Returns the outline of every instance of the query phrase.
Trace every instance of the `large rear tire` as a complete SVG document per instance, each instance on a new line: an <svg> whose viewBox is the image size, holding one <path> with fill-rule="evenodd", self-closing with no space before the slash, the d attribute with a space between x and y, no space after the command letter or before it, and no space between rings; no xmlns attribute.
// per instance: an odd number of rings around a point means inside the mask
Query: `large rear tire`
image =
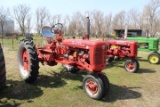
<svg viewBox="0 0 160 107"><path fill-rule="evenodd" d="M29 40L25 39L21 41L18 48L18 63L20 75L23 80L28 83L32 83L35 82L39 73L38 71L39 67L38 54L37 55L36 49L34 45L32 40Z"/></svg>
<svg viewBox="0 0 160 107"><path fill-rule="evenodd" d="M6 81L6 75L5 62L3 51L2 46L1 48L1 43L0 45L0 90L5 87Z"/></svg>

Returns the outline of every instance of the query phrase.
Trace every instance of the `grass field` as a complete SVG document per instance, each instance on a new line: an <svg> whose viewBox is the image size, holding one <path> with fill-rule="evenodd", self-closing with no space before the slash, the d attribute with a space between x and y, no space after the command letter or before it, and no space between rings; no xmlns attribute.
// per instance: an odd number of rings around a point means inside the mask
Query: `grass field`
<svg viewBox="0 0 160 107"><path fill-rule="evenodd" d="M40 63L39 75L37 81L33 84L27 84L21 79L19 75L19 71L17 65L17 49L19 40L14 40L14 46L12 46L12 40L3 40L4 43L3 47L5 56L7 76L7 85L5 89L0 92L0 106L13 107L44 107L90 107L160 107L160 89L159 91L160 85L160 65L156 65L150 64L146 60L149 53L141 52L138 53L138 57L140 64L140 68L138 73L130 73L126 72L123 66L125 60L115 61L107 66L107 67L102 71L106 73L108 78L110 82L110 89L109 93L106 97L101 100L97 101L92 99L87 96L82 88L82 83L83 77L87 74L85 71L81 71L76 74L67 73L59 63L56 67L42 66Z"/></svg>

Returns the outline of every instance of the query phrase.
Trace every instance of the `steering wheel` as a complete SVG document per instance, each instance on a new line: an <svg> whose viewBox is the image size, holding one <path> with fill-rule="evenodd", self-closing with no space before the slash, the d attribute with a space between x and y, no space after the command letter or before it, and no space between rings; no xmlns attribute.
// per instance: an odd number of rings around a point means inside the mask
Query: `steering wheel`
<svg viewBox="0 0 160 107"><path fill-rule="evenodd" d="M56 23L58 24L53 25L51 31L52 29L52 32L56 34L60 31L62 31L63 25L60 23Z"/></svg>

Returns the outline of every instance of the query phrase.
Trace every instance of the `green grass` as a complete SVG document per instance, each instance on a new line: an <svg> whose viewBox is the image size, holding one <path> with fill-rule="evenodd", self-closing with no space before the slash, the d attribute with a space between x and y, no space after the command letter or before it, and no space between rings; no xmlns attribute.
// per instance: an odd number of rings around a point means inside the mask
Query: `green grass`
<svg viewBox="0 0 160 107"><path fill-rule="evenodd" d="M140 64L140 70L136 73L130 73L126 72L123 66L125 60L114 61L110 64L103 70L106 74L110 82L110 89L109 93L106 97L99 101L91 99L87 96L82 88L82 81L86 74L86 71L81 71L76 74L67 73L61 65L59 64L53 67L40 65L39 74L37 81L33 84L27 84L20 78L18 69L16 55L17 57L17 49L19 41L15 40L14 49L12 49L11 40L6 39L4 42L4 48L3 46L5 56L6 64L7 75L6 88L0 92L0 106L12 107L13 106L18 107L16 106L23 107L75 107L73 106L80 107L138 107L158 107L160 104L160 94L159 96L160 90L159 91L160 83L159 79L160 75L159 69L160 65L150 64L146 61L148 53L144 52L139 52L138 57ZM35 37L34 40L35 40L40 37Z"/></svg>

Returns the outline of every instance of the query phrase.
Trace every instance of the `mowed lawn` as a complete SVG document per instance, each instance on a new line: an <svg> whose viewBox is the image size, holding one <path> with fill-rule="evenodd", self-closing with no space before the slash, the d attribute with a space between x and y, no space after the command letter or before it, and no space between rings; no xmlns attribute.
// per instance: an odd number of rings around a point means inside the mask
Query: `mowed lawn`
<svg viewBox="0 0 160 107"><path fill-rule="evenodd" d="M140 68L138 73L130 73L126 72L123 65L124 65L125 60L118 61L114 61L110 64L107 65L106 69L102 70L107 74L107 76L110 82L110 91L106 97L98 101L94 100L87 96L82 88L82 81L87 73L86 71L81 71L76 74L67 73L61 65L61 63L53 67L40 65L39 74L37 81L33 84L28 84L23 81L19 75L19 71L17 65L17 49L18 45L16 44L20 41L15 40L14 47L7 45L3 46L5 56L7 77L7 82L6 80L7 85L5 89L0 92L0 107L6 106L7 107L13 106L18 107L16 106L23 107L160 107L160 65L149 64L147 61L147 57L149 53L143 52L138 52L138 59L140 64ZM10 44L11 42L7 43Z"/></svg>

